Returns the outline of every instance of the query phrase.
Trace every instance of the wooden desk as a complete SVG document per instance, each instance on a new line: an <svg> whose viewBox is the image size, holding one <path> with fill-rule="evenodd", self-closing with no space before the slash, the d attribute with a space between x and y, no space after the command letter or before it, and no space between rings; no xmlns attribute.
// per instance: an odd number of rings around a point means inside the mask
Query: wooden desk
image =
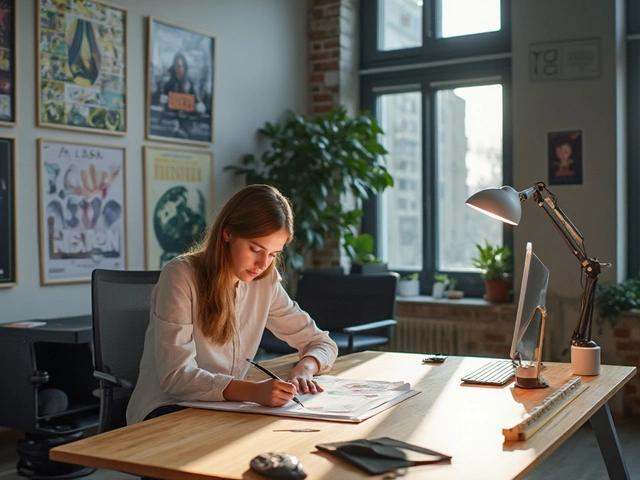
<svg viewBox="0 0 640 480"><path fill-rule="evenodd" d="M423 365L419 354L364 352L338 358L331 373L345 377L409 381L421 393L359 424L334 423L314 420L289 419L272 416L221 412L198 409L190 409L51 449L50 459L168 479L263 479L249 470L249 461L258 454L273 451L287 452L297 456L312 479L343 480L370 477L343 461L318 452L314 445L323 442L389 436L452 455L451 464L419 466L407 469L406 479L502 479L521 478L532 471L585 422L591 418L612 478L624 478L625 469L615 431L606 402L636 373L635 367L603 366L600 377L582 377L589 387L527 441L503 443L502 428L513 426L522 416L572 377L569 364L549 364L543 373L551 388L528 390L514 388L512 383L504 387L466 386L459 379L488 360L480 358L450 357L441 365ZM295 357L290 355L266 362L275 373L284 375L294 366ZM305 427L320 428L320 432L294 433L273 430ZM260 372L251 372L257 379Z"/></svg>

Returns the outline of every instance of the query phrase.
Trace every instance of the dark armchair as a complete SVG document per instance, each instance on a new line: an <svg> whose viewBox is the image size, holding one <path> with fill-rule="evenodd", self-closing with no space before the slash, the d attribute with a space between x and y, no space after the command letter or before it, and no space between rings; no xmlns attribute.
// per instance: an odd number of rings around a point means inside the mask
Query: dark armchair
<svg viewBox="0 0 640 480"><path fill-rule="evenodd" d="M329 331L330 337L337 343L340 355L382 346L390 342L394 326L398 323L395 319L397 275L391 273L372 275L331 275L310 273L303 275L297 286L296 300L302 309L309 313L321 329ZM293 349L268 331L264 332L260 348L269 353L293 353Z"/></svg>

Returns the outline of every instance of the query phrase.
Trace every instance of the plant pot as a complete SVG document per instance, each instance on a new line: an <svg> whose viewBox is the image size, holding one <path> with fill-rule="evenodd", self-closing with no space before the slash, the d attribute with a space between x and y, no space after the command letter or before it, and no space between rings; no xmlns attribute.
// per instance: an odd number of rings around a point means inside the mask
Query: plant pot
<svg viewBox="0 0 640 480"><path fill-rule="evenodd" d="M487 301L491 302L500 303L508 302L510 297L511 281L509 280L491 280L485 279L484 281L486 292L484 297Z"/></svg>
<svg viewBox="0 0 640 480"><path fill-rule="evenodd" d="M351 265L350 274L379 274L388 272L387 264L377 264L373 263L369 264L357 264L355 263Z"/></svg>
<svg viewBox="0 0 640 480"><path fill-rule="evenodd" d="M443 283L439 283L437 282L433 284L432 293L433 298L438 299L443 298L444 296L444 292L447 286L447 284Z"/></svg>
<svg viewBox="0 0 640 480"><path fill-rule="evenodd" d="M446 291L445 292L445 297L449 299L459 299L463 298L464 294L464 292L459 290L448 290Z"/></svg>
<svg viewBox="0 0 640 480"><path fill-rule="evenodd" d="M419 280L403 280L398 283L398 295L403 297L407 297L418 296L420 292L419 291L420 285Z"/></svg>

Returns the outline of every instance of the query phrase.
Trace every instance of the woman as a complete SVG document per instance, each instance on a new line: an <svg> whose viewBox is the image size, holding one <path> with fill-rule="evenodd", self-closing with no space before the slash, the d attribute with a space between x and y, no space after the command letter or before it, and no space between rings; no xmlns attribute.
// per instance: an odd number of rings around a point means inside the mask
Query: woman
<svg viewBox="0 0 640 480"><path fill-rule="evenodd" d="M281 285L275 262L286 244L293 239L293 213L288 200L275 188L265 185L251 185L236 193L222 209L202 243L191 252L174 259L165 265L152 295L150 321L146 334L139 378L127 408L127 422L131 424L179 409L178 403L184 401L251 401L267 406L282 406L291 400L296 392L315 393L323 391L312 376L329 371L337 355L337 347L325 331L319 330L311 318L291 300ZM255 356L265 327L299 351L301 359L285 381L270 379L255 383L242 380L250 366L244 359Z"/></svg>

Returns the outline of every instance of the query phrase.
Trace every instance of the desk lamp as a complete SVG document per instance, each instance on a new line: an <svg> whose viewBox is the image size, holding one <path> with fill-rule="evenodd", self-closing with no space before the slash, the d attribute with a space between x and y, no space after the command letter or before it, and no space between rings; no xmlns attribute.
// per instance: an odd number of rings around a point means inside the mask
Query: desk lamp
<svg viewBox="0 0 640 480"><path fill-rule="evenodd" d="M598 375L600 370L600 348L591 338L591 327L594 308L597 279L602 267L610 267L611 263L601 263L594 257L587 257L583 236L558 206L556 196L547 189L545 183L539 182L527 189L519 192L509 186L503 186L499 188L487 188L476 193L467 199L466 204L492 217L512 225L518 225L521 217L521 204L531 198L540 206L554 224L556 228L581 264L586 280L583 290L579 320L571 338L571 354L572 372L577 375Z"/></svg>

